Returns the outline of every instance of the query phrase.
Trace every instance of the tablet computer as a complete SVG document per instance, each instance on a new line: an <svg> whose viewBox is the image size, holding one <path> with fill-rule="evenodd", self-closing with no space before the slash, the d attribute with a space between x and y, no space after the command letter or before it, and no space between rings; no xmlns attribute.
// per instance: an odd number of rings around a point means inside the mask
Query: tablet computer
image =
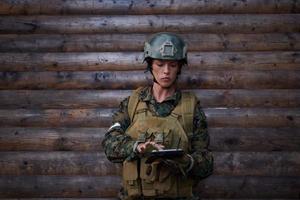
<svg viewBox="0 0 300 200"><path fill-rule="evenodd" d="M153 150L150 154L151 158L152 156L157 157L178 157L183 155L184 153L185 152L181 149L164 149L162 150Z"/></svg>

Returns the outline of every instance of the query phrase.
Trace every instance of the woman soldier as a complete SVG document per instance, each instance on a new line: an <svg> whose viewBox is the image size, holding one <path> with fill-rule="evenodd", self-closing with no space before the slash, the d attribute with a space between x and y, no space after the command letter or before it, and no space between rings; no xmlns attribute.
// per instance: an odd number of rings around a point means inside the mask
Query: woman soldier
<svg viewBox="0 0 300 200"><path fill-rule="evenodd" d="M113 123L106 134L102 144L106 155L109 160L116 163L122 163L122 169L123 184L119 197L124 200L132 199L136 200L141 199L197 199L198 195L192 191L199 181L213 173L213 160L212 153L208 150L209 138L207 127L206 118L195 95L188 92L181 92L177 87L177 79L183 66L187 64L187 50L185 42L178 35L171 33L159 33L154 35L145 43L144 50L144 59L147 63L147 68L151 73L153 77L153 82L152 86L139 88L132 93L132 95L121 102L119 109L113 116Z"/></svg>

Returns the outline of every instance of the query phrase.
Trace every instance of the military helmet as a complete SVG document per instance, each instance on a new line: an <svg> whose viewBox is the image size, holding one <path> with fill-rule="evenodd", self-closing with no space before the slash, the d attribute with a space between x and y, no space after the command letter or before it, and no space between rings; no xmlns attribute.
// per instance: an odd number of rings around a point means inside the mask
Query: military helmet
<svg viewBox="0 0 300 200"><path fill-rule="evenodd" d="M162 33L158 33L153 35L149 40L145 42L144 51L144 61L148 59L149 58L155 59L170 60L178 60L183 61L183 64L187 64L187 46L181 37L173 33L163 32Z"/></svg>

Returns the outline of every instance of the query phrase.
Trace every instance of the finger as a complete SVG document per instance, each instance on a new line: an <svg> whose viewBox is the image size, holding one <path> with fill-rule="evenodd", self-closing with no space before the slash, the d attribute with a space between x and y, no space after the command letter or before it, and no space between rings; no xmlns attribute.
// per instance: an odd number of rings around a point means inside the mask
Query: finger
<svg viewBox="0 0 300 200"><path fill-rule="evenodd" d="M143 153L146 148L144 143L140 144L137 146L137 149L139 153Z"/></svg>
<svg viewBox="0 0 300 200"><path fill-rule="evenodd" d="M155 143L154 146L157 150L161 150L164 149L164 145L158 144Z"/></svg>
<svg viewBox="0 0 300 200"><path fill-rule="evenodd" d="M150 145L152 145L150 141L147 141L145 144L145 148L146 148Z"/></svg>
<svg viewBox="0 0 300 200"><path fill-rule="evenodd" d="M137 146L137 151L140 153L142 150L140 146Z"/></svg>

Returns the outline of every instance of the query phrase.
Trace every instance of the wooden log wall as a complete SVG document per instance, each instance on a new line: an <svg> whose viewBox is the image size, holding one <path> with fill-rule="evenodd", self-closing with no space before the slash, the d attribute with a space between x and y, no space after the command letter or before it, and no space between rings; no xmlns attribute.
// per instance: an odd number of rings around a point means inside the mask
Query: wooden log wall
<svg viewBox="0 0 300 200"><path fill-rule="evenodd" d="M144 73L145 66L142 62L143 43L150 34L160 31L171 31L182 35L189 45L189 66L184 69L179 81L181 89L193 91L200 99L208 119L212 150L215 157L215 167L214 174L200 183L197 189L203 199L300 199L300 30L300 1L296 0L198 0L183 1L177 0L156 1L140 0L1 0L0 6L0 198L12 199L33 198L38 199L65 198L84 199L88 198L115 199L120 185L120 166L109 163L104 156L101 142L107 129L111 122L111 117L121 100L129 95L133 88L151 83L151 76Z"/></svg>

